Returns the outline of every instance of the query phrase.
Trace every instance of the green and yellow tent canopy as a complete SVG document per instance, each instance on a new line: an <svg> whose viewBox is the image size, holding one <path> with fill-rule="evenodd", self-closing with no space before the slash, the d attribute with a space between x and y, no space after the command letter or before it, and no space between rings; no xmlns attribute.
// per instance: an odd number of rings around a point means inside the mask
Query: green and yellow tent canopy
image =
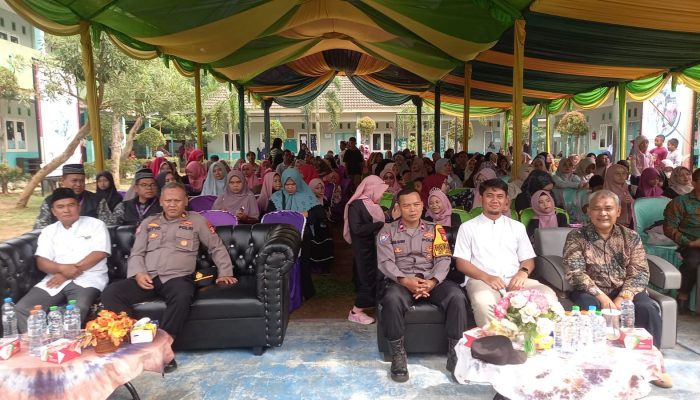
<svg viewBox="0 0 700 400"><path fill-rule="evenodd" d="M435 84L440 81L442 110L461 115L465 80L465 63L471 64L471 115L484 115L511 109L514 59L513 26L517 19L524 19L526 31L523 82L524 116L536 109L557 112L565 107L592 108L604 103L616 88L624 88L629 99L642 100L655 95L670 78L700 91L700 0L661 2L657 0L426 0L416 1L392 0L181 0L161 1L131 0L6 0L18 13L43 30L60 35L76 34L90 26L95 32L105 32L126 54L139 59L162 57L187 76L201 69L224 81L232 82L261 98L272 98L284 106L300 106L318 96L337 74L346 75L361 92L376 102L389 105L402 104L414 95L433 101Z"/></svg>

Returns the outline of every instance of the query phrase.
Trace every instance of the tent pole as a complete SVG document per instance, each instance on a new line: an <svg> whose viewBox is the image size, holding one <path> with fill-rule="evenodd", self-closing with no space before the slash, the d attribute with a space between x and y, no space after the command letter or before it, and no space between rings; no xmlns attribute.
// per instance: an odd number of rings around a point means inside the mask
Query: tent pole
<svg viewBox="0 0 700 400"><path fill-rule="evenodd" d="M199 65L197 65L194 72L195 86L195 100L196 114L197 136L197 143L200 150L204 150L203 141L202 113L201 92L201 88L200 69Z"/></svg>
<svg viewBox="0 0 700 400"><path fill-rule="evenodd" d="M240 141L239 145L240 157L241 159L245 160L245 135L245 104L244 87L241 85L237 85L238 94L239 112L239 133Z"/></svg>
<svg viewBox="0 0 700 400"><path fill-rule="evenodd" d="M434 104L435 108L434 113L434 147L435 151L439 154L441 153L441 93L441 83L438 81L435 86L435 95Z"/></svg>
<svg viewBox="0 0 700 400"><path fill-rule="evenodd" d="M627 117L626 94L626 84L622 82L618 84L618 88L617 92L618 96L618 108L619 116L618 120L619 124L619 145L618 160L626 159L626 133Z"/></svg>
<svg viewBox="0 0 700 400"><path fill-rule="evenodd" d="M269 155L271 141L270 110L273 100L271 99L263 99L264 117L264 132L265 152L267 158Z"/></svg>
<svg viewBox="0 0 700 400"><path fill-rule="evenodd" d="M547 153L551 153L551 135L552 135L550 123L550 115L549 111L545 111L546 130L545 131L545 150Z"/></svg>
<svg viewBox="0 0 700 400"><path fill-rule="evenodd" d="M416 142L417 140L417 153L419 157L423 157L422 138L422 131L423 127L422 120L422 103L423 105L422 98L413 95L412 99L413 103L416 107L417 125Z"/></svg>
<svg viewBox="0 0 700 400"><path fill-rule="evenodd" d="M525 19L520 19L515 21L514 30L514 50L513 73L513 94L512 98L513 104L513 165L512 170L513 176L518 176L522 161L522 112L523 100L522 96L523 88L523 72L524 56L525 34Z"/></svg>
<svg viewBox="0 0 700 400"><path fill-rule="evenodd" d="M468 63L465 63L464 68L464 73L465 81L463 97L463 132L462 143L463 147L462 150L468 153L469 149L468 142L469 144L469 132L470 110L471 79L472 71L472 65Z"/></svg>
<svg viewBox="0 0 700 400"><path fill-rule="evenodd" d="M95 160L95 167L97 171L104 171L104 163L101 132L100 129L100 118L96 84L92 44L89 24L86 22L81 22L81 26L80 37L82 65L85 76L86 84L86 99L88 111L88 119L90 126L90 132L93 142L93 148Z"/></svg>

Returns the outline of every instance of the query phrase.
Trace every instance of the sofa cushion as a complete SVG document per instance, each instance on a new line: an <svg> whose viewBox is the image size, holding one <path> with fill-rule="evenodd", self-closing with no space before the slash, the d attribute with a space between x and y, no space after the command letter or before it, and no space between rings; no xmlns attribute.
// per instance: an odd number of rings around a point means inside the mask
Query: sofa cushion
<svg viewBox="0 0 700 400"><path fill-rule="evenodd" d="M405 316L405 322L408 324L444 324L445 320L445 315L439 308L426 300L417 300L414 305Z"/></svg>

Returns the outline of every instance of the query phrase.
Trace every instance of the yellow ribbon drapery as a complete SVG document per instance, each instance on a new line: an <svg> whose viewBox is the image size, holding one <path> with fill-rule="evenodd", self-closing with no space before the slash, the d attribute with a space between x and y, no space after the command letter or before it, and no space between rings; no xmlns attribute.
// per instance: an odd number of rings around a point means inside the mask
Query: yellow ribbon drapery
<svg viewBox="0 0 700 400"><path fill-rule="evenodd" d="M514 25L514 45L513 80L513 93L512 100L513 104L512 108L513 118L513 161L512 172L513 176L518 176L522 161L522 129L523 81L525 33L525 19L517 19ZM508 145L507 141L504 145Z"/></svg>
<svg viewBox="0 0 700 400"><path fill-rule="evenodd" d="M463 136L462 140L463 146L463 151L468 152L469 132L470 110L471 83L472 69L472 65L468 63L465 63L464 68L464 78L465 78L463 94Z"/></svg>
<svg viewBox="0 0 700 400"><path fill-rule="evenodd" d="M626 132L627 118L626 95L626 84L622 81L618 86L617 92L618 96L619 127L619 151L617 155L618 159L626 159Z"/></svg>
<svg viewBox="0 0 700 400"><path fill-rule="evenodd" d="M200 74L201 73L199 65L197 65L194 70L195 90L195 101L196 113L197 135L197 141L199 149L203 149L203 132L202 121L203 123L202 114L201 89Z"/></svg>
<svg viewBox="0 0 700 400"><path fill-rule="evenodd" d="M80 23L80 38L82 65L85 76L86 88L86 99L88 111L88 116L93 144L95 160L95 167L97 171L104 171L104 161L103 157L100 119L94 64L91 36L89 26L87 22Z"/></svg>

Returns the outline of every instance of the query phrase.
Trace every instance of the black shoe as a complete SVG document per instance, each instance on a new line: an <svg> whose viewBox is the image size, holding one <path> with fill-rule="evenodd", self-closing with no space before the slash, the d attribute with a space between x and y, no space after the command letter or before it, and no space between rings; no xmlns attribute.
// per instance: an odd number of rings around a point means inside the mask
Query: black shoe
<svg viewBox="0 0 700 400"><path fill-rule="evenodd" d="M176 370L177 368L177 364L175 359L174 359L167 364L166 365L164 369L164 373L170 373Z"/></svg>
<svg viewBox="0 0 700 400"><path fill-rule="evenodd" d="M389 341L392 361L391 364L391 379L397 382L402 383L409 380L409 374L407 368L407 357L404 346L404 339L403 337L393 341Z"/></svg>
<svg viewBox="0 0 700 400"><path fill-rule="evenodd" d="M452 339L448 338L448 351L447 356L446 369L452 374L452 378L456 383L456 379L454 376L454 372L456 365L457 361L457 357L455 347L458 343L460 339Z"/></svg>

